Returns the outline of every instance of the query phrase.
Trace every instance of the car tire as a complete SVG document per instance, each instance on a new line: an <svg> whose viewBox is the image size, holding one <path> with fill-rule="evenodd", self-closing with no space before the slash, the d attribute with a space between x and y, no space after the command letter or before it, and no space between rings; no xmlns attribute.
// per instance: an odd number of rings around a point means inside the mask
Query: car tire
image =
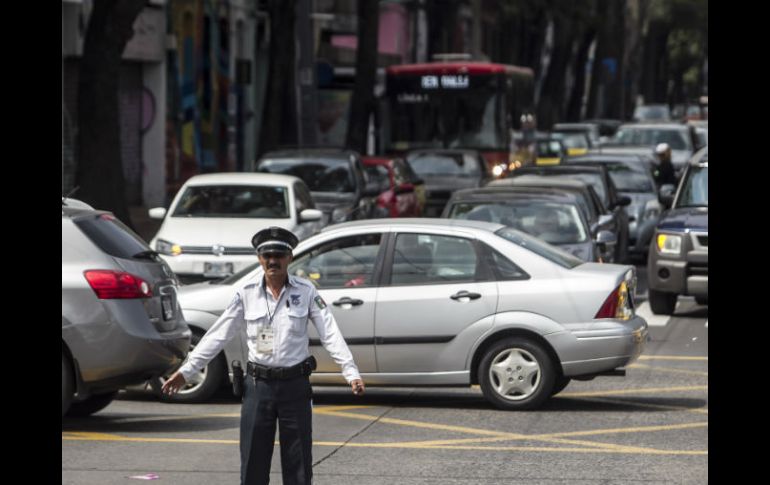
<svg viewBox="0 0 770 485"><path fill-rule="evenodd" d="M555 395L559 393L566 388L569 383L570 383L572 379L568 377L565 377L560 375L555 378L554 386L551 392L551 396Z"/></svg>
<svg viewBox="0 0 770 485"><path fill-rule="evenodd" d="M198 403L205 402L217 392L224 382L227 371L227 364L224 352L220 352L210 363L194 376L192 382L188 383L174 395L170 396L161 392L161 388L167 377L170 377L171 373L151 380L150 383L153 390L160 400L164 402L175 403ZM190 345L190 351L192 351L202 338L201 334L197 332L193 332Z"/></svg>
<svg viewBox="0 0 770 485"><path fill-rule="evenodd" d="M95 394L83 401L72 403L67 414L68 416L79 417L84 417L95 413L103 409L113 401L117 395L117 391L101 394Z"/></svg>
<svg viewBox="0 0 770 485"><path fill-rule="evenodd" d="M651 310L654 314L665 315L673 315L677 301L677 294L658 291L649 288L648 293L649 303Z"/></svg>
<svg viewBox="0 0 770 485"><path fill-rule="evenodd" d="M542 346L527 338L511 337L498 341L488 349L481 360L478 371L478 378L484 397L497 408L505 410L525 410L537 408L551 396L556 375L551 359Z"/></svg>
<svg viewBox="0 0 770 485"><path fill-rule="evenodd" d="M68 358L62 350L62 418L66 415L70 408L72 403L74 392L74 379L71 365Z"/></svg>

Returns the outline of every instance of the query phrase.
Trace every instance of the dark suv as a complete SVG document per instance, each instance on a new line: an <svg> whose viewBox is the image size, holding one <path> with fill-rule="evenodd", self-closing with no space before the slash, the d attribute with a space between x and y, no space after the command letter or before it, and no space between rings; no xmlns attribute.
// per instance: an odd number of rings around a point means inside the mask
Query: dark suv
<svg viewBox="0 0 770 485"><path fill-rule="evenodd" d="M372 217L376 198L379 194L379 185L370 183L359 154L351 150L318 148L316 149L296 149L267 152L256 164L255 171L260 172L291 175L301 178L308 186L317 208L324 212L329 224Z"/></svg>
<svg viewBox="0 0 770 485"><path fill-rule="evenodd" d="M189 349L191 334L177 301L177 280L167 264L137 235L108 212L94 210L81 203L68 204L63 199L62 213L62 414L82 416L97 412L109 404L121 388L137 384L173 369L183 361Z"/></svg>
<svg viewBox="0 0 770 485"><path fill-rule="evenodd" d="M674 312L678 295L692 295L699 304L708 304L708 148L704 148L694 155L686 168L672 202L671 196L661 196L661 203L670 209L663 214L656 228L648 258L649 302L653 313L670 315Z"/></svg>

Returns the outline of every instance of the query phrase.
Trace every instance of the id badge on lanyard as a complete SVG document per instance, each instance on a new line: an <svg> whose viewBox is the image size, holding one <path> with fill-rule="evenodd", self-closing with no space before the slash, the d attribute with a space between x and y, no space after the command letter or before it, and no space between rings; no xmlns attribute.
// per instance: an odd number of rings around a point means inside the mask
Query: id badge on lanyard
<svg viewBox="0 0 770 485"><path fill-rule="evenodd" d="M257 352L265 354L272 354L274 347L274 334L272 326L264 326L258 330L257 339Z"/></svg>

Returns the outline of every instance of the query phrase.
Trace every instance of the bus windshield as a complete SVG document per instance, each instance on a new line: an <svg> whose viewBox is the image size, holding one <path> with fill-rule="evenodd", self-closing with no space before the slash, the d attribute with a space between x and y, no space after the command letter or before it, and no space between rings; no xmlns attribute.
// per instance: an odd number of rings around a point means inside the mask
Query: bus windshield
<svg viewBox="0 0 770 485"><path fill-rule="evenodd" d="M496 78L490 75L473 77L466 89L415 89L415 83L403 83L391 82L387 100L384 128L384 147L386 151L401 151L425 148L467 148L504 150L509 148L505 125L504 92L496 87Z"/></svg>

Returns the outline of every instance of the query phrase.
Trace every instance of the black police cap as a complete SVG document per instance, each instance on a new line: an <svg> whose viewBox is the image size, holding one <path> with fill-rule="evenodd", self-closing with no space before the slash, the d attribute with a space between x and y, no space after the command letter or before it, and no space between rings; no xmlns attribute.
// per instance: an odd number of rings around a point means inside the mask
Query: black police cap
<svg viewBox="0 0 770 485"><path fill-rule="evenodd" d="M298 238L291 232L281 227L273 226L257 232L252 239L252 244L259 254L270 252L276 252L289 253L295 248L298 243Z"/></svg>

